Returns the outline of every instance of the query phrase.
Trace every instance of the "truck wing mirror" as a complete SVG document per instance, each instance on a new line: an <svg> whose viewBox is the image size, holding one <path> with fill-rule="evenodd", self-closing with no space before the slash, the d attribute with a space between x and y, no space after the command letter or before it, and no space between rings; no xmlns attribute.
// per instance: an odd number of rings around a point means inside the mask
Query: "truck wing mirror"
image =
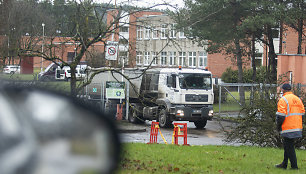
<svg viewBox="0 0 306 174"><path fill-rule="evenodd" d="M14 173L22 170L24 174L40 173L41 172L63 174L68 171L75 173L114 173L119 162L120 144L118 135L112 120L104 114L82 102L81 100L45 90L29 88L20 88L9 86L0 88L0 127L1 125L0 134L1 143L0 150L0 173L7 173L8 170Z"/></svg>

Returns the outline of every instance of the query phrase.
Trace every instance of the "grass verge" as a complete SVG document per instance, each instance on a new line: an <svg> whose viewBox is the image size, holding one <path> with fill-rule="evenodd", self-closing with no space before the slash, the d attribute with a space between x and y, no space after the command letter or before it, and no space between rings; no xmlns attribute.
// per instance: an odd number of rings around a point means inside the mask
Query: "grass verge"
<svg viewBox="0 0 306 174"><path fill-rule="evenodd" d="M8 80L20 80L29 81L33 81L36 77L37 79L37 75L33 74L0 74L0 78Z"/></svg>
<svg viewBox="0 0 306 174"><path fill-rule="evenodd" d="M268 174L266 173L272 174L293 173L302 174L306 173L306 150L296 150L298 160L298 164L300 168L298 171L290 170L284 170L275 168L274 165L281 162L283 157L283 150L276 148L266 148L243 146L235 147L237 146L183 146L156 144L126 143L128 144L124 144L122 161L120 165L120 169L116 172L119 174L137 173L141 174L150 173L176 173L191 174L196 173L237 174Z"/></svg>

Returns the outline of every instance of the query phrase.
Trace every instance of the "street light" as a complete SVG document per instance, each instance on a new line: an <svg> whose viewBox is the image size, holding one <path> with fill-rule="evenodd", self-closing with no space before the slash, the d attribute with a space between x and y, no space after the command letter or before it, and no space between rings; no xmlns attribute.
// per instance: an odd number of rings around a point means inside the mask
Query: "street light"
<svg viewBox="0 0 306 174"><path fill-rule="evenodd" d="M46 24L42 23L42 33L43 31L42 35L43 39L42 46L42 55L44 51L44 29L45 25ZM43 55L41 58L41 73L43 69Z"/></svg>

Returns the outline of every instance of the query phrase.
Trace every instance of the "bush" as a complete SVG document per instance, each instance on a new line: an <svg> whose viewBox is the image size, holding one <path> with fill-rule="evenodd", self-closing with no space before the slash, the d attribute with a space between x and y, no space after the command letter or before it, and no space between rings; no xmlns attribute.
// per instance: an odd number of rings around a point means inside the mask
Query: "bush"
<svg viewBox="0 0 306 174"><path fill-rule="evenodd" d="M256 73L256 78L255 82L252 79L253 70L251 69L244 69L243 72L243 83L260 83L264 83L266 79L266 68L262 66L262 67L257 68ZM229 68L227 68L225 72L222 74L221 78L223 82L228 83L238 83L238 70L232 70L230 66Z"/></svg>
<svg viewBox="0 0 306 174"><path fill-rule="evenodd" d="M278 97L271 97L271 94L274 94L274 96L278 96L277 95L275 86L274 88L267 88L260 91L254 93L254 97L251 102L252 104L245 106L241 111L240 117L237 120L237 124L232 131L227 133L226 142L234 142L245 143L253 145L257 145L263 147L282 147L282 139L276 127L276 116ZM304 118L303 127L303 138L298 139L296 142L296 147L301 147L306 148L306 124ZM305 92L302 97L305 106Z"/></svg>
<svg viewBox="0 0 306 174"><path fill-rule="evenodd" d="M238 83L238 70L232 70L230 66L229 68L227 68L225 72L222 74L221 78L223 82L228 83Z"/></svg>

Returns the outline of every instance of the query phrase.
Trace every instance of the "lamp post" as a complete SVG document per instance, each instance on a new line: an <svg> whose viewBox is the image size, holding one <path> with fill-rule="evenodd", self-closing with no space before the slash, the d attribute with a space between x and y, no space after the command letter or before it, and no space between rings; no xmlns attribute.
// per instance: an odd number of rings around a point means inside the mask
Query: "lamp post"
<svg viewBox="0 0 306 174"><path fill-rule="evenodd" d="M44 29L45 25L46 24L42 23L42 40L43 38L42 45L42 55L44 51ZM41 73L43 70L43 55L41 58Z"/></svg>

